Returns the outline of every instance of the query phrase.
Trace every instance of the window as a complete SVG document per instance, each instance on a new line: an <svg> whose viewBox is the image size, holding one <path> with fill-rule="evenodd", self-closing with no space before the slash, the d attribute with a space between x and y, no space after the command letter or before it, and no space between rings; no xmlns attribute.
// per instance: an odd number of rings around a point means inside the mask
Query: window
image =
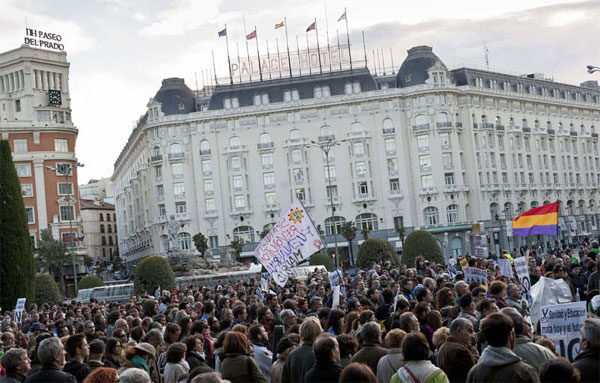
<svg viewBox="0 0 600 383"><path fill-rule="evenodd" d="M37 117L38 121L49 121L51 120L51 116L50 111L40 110L41 111L37 111Z"/></svg>
<svg viewBox="0 0 600 383"><path fill-rule="evenodd" d="M67 175L72 175L72 168L71 164L60 163L56 163L57 175L63 176L69 174Z"/></svg>
<svg viewBox="0 0 600 383"><path fill-rule="evenodd" d="M213 193L214 191L214 184L212 179L205 179L204 182L204 192L207 193Z"/></svg>
<svg viewBox="0 0 600 383"><path fill-rule="evenodd" d="M390 191L394 192L399 191L400 191L400 183L398 178L393 178L395 179L390 179L389 182Z"/></svg>
<svg viewBox="0 0 600 383"><path fill-rule="evenodd" d="M105 228L104 224L101 224L100 227L100 233L105 233Z"/></svg>
<svg viewBox="0 0 600 383"><path fill-rule="evenodd" d="M15 108L16 112L21 112L21 101L19 100L15 100Z"/></svg>
<svg viewBox="0 0 600 383"><path fill-rule="evenodd" d="M173 154L178 154L183 152L181 144L177 143L175 143L170 145L170 153Z"/></svg>
<svg viewBox="0 0 600 383"><path fill-rule="evenodd" d="M209 236L209 247L212 249L218 248L219 244L218 240L218 236L214 235L213 236Z"/></svg>
<svg viewBox="0 0 600 383"><path fill-rule="evenodd" d="M327 166L324 167L325 177L326 181L335 181L336 177L336 170L335 165L331 165L327 167Z"/></svg>
<svg viewBox="0 0 600 383"><path fill-rule="evenodd" d="M274 187L275 185L274 173L273 172L269 172L267 173L263 173L263 185L266 187ZM296 170L295 168L294 173Z"/></svg>
<svg viewBox="0 0 600 383"><path fill-rule="evenodd" d="M292 160L294 163L298 163L302 162L303 158L302 157L302 150L298 149L295 149L291 151L291 156Z"/></svg>
<svg viewBox="0 0 600 383"><path fill-rule="evenodd" d="M193 247L191 247L192 242L191 235L188 233L179 233L178 236L178 246L180 250L189 250Z"/></svg>
<svg viewBox="0 0 600 383"><path fill-rule="evenodd" d="M331 217L326 219L325 222L325 229L326 235L333 235L334 233L339 234L341 233L341 229L343 225L346 221L344 217L334 216L336 217Z"/></svg>
<svg viewBox="0 0 600 383"><path fill-rule="evenodd" d="M99 213L99 221L102 221L100 222L104 221L104 217L102 213Z"/></svg>
<svg viewBox="0 0 600 383"><path fill-rule="evenodd" d="M173 192L176 197L180 197L185 196L185 184L182 182L178 182L173 184Z"/></svg>
<svg viewBox="0 0 600 383"><path fill-rule="evenodd" d="M425 149L429 149L429 136L427 135L420 135L418 136L417 137L417 141L418 149L425 150Z"/></svg>
<svg viewBox="0 0 600 383"><path fill-rule="evenodd" d="M210 145L208 141L206 140L202 140L200 144L200 155L207 155L211 153Z"/></svg>
<svg viewBox="0 0 600 383"><path fill-rule="evenodd" d="M265 200L266 204L271 205L273 205L277 203L277 199L276 192L266 192L265 195Z"/></svg>
<svg viewBox="0 0 600 383"><path fill-rule="evenodd" d="M445 173L445 185L453 185L455 184L454 173Z"/></svg>
<svg viewBox="0 0 600 383"><path fill-rule="evenodd" d="M302 139L302 135L299 129L292 129L289 134L289 138L292 140Z"/></svg>
<svg viewBox="0 0 600 383"><path fill-rule="evenodd" d="M352 85L351 83L346 83L345 86L345 94L351 94L353 90Z"/></svg>
<svg viewBox="0 0 600 383"><path fill-rule="evenodd" d="M395 153L396 149L396 144L394 139L393 138L389 138L385 140L385 144L386 152L389 153Z"/></svg>
<svg viewBox="0 0 600 383"><path fill-rule="evenodd" d="M238 175L232 177L232 185L235 191L236 190L241 190L243 187L243 183L242 176Z"/></svg>
<svg viewBox="0 0 600 383"><path fill-rule="evenodd" d="M156 166L155 169L155 178L157 179L161 179L162 177L162 166Z"/></svg>
<svg viewBox="0 0 600 383"><path fill-rule="evenodd" d="M356 216L355 220L355 224L359 232L364 230L371 231L378 230L378 219L376 215L371 213L365 213L360 215Z"/></svg>
<svg viewBox="0 0 600 383"><path fill-rule="evenodd" d="M304 182L304 169L302 168L294 168L293 171L294 179L296 183L300 183Z"/></svg>
<svg viewBox="0 0 600 383"><path fill-rule="evenodd" d="M446 208L447 218L448 223L454 223L458 222L459 218L458 211L458 205L452 204L454 205L450 205Z"/></svg>
<svg viewBox="0 0 600 383"><path fill-rule="evenodd" d="M359 183L358 184L358 192L360 196L368 196L369 194L369 190L368 183L366 182L361 182Z"/></svg>
<svg viewBox="0 0 600 383"><path fill-rule="evenodd" d="M186 202L177 202L175 205L175 212L178 214L188 213L187 212Z"/></svg>
<svg viewBox="0 0 600 383"><path fill-rule="evenodd" d="M433 187L433 179L432 175L425 175L421 176L421 187L424 188L429 188Z"/></svg>
<svg viewBox="0 0 600 383"><path fill-rule="evenodd" d="M17 153L21 153L28 152L28 146L27 139L15 139L13 140L14 148L14 152Z"/></svg>
<svg viewBox="0 0 600 383"><path fill-rule="evenodd" d="M242 195L239 195L234 197L234 205L236 209L244 209L246 206L246 197Z"/></svg>
<svg viewBox="0 0 600 383"><path fill-rule="evenodd" d="M25 207L27 216L28 224L34 224L35 222L34 207Z"/></svg>
<svg viewBox="0 0 600 383"><path fill-rule="evenodd" d="M204 159L206 160L202 160L202 170L204 174L210 174L212 171L212 164L210 159Z"/></svg>
<svg viewBox="0 0 600 383"><path fill-rule="evenodd" d="M205 200L205 210L208 212L216 211L216 208L215 199L211 198Z"/></svg>
<svg viewBox="0 0 600 383"><path fill-rule="evenodd" d="M68 144L68 140L66 139L56 139L54 140L55 150L57 152L67 152L69 151Z"/></svg>
<svg viewBox="0 0 600 383"><path fill-rule="evenodd" d="M76 233L61 233L62 240L64 245L68 247L74 247L75 243ZM106 240L103 236L102 239L102 245L106 245Z"/></svg>
<svg viewBox="0 0 600 383"><path fill-rule="evenodd" d="M421 170L430 170L431 166L431 162L430 155L420 155L419 158L419 162Z"/></svg>
<svg viewBox="0 0 600 383"><path fill-rule="evenodd" d="M17 173L19 177L31 177L31 169L30 164L15 164L15 166Z"/></svg>
<svg viewBox="0 0 600 383"><path fill-rule="evenodd" d="M306 201L306 192L304 188L297 188L299 189L295 189L295 193L296 197L297 198L301 201Z"/></svg>
<svg viewBox="0 0 600 383"><path fill-rule="evenodd" d="M22 195L24 198L29 197L33 197L33 185L31 184L21 184L21 187Z"/></svg>
<svg viewBox="0 0 600 383"><path fill-rule="evenodd" d="M71 183L59 183L58 186L58 194L61 195L73 195L73 184Z"/></svg>
<svg viewBox="0 0 600 383"><path fill-rule="evenodd" d="M424 215L425 225L435 225L439 223L439 216L438 209L435 207L431 206L424 209Z"/></svg>
<svg viewBox="0 0 600 383"><path fill-rule="evenodd" d="M396 172L398 169L397 163L397 159L395 158L388 158L387 161L388 171L391 172Z"/></svg>
<svg viewBox="0 0 600 383"><path fill-rule="evenodd" d="M229 140L229 146L232 148L238 148L240 145L240 138L237 136L231 136Z"/></svg>
<svg viewBox="0 0 600 383"><path fill-rule="evenodd" d="M70 221L74 220L75 216L74 215L74 206L60 206L60 220L61 222Z"/></svg>
<svg viewBox="0 0 600 383"><path fill-rule="evenodd" d="M364 161L360 161L355 163L355 171L357 175L365 175L366 173L366 164Z"/></svg>
<svg viewBox="0 0 600 383"><path fill-rule="evenodd" d="M235 156L231 158L231 170L240 170L241 168L241 160L239 156Z"/></svg>
<svg viewBox="0 0 600 383"><path fill-rule="evenodd" d="M157 185L156 188L157 197L160 198L164 197L164 189L163 185Z"/></svg>
<svg viewBox="0 0 600 383"><path fill-rule="evenodd" d="M255 234L254 229L250 226L239 226L241 227L236 227L233 231L234 240L238 240L242 243L254 243L255 239Z"/></svg>
<svg viewBox="0 0 600 383"><path fill-rule="evenodd" d="M442 157L443 161L444 167L451 167L453 166L452 155L451 153L443 153ZM495 167L495 157L493 157L494 159L493 164Z"/></svg>
<svg viewBox="0 0 600 383"><path fill-rule="evenodd" d="M173 177L182 176L184 172L183 163L179 162L180 163L175 163L171 164L171 169Z"/></svg>
<svg viewBox="0 0 600 383"><path fill-rule="evenodd" d="M273 153L262 153L261 156L261 163L263 167L272 166L273 164Z"/></svg>
<svg viewBox="0 0 600 383"><path fill-rule="evenodd" d="M166 217L166 206L164 204L160 204L158 205L159 215L161 217Z"/></svg>
<svg viewBox="0 0 600 383"><path fill-rule="evenodd" d="M326 190L328 201L332 199L337 200L338 196L338 189L337 185L331 185L333 186L328 186L327 185Z"/></svg>

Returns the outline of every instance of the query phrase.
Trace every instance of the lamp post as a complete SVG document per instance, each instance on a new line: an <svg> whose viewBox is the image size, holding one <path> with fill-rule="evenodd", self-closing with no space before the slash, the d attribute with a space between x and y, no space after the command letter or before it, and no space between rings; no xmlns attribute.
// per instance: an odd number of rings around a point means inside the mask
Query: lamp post
<svg viewBox="0 0 600 383"><path fill-rule="evenodd" d="M74 208L71 215L71 209L70 209L69 218L70 239L71 245L71 251L73 271L74 281L74 295L76 296L78 288L77 273L75 255L73 249L73 243L72 220L75 214L75 210ZM60 175L65 177L65 183L68 184L69 177L72 173L73 169L71 165L69 164L68 168L58 169L55 167L49 166L45 166L45 168L54 172L60 173ZM71 193L68 199L68 207L71 208L71 198L74 194L74 187L72 187ZM75 166L80 167L84 167L84 164L77 162L76 161ZM60 210L59 213L60 216Z"/></svg>
<svg viewBox="0 0 600 383"><path fill-rule="evenodd" d="M331 151L335 146L339 145L347 140L336 140L331 137L329 139L322 141L317 142L312 139L307 147L316 147L320 149L324 153L326 158L327 176L327 184L328 192L325 194L329 194L329 200L331 207L331 219L333 226L333 233L335 244L335 251L336 255L335 260L335 265L337 269L338 263L339 252L338 245L337 236L338 232L337 225L335 221L335 208L333 202L333 191L331 182L331 178L329 160L329 155Z"/></svg>
<svg viewBox="0 0 600 383"><path fill-rule="evenodd" d="M592 65L588 65L586 66L588 74L591 74L597 71L600 71L600 67L597 67Z"/></svg>

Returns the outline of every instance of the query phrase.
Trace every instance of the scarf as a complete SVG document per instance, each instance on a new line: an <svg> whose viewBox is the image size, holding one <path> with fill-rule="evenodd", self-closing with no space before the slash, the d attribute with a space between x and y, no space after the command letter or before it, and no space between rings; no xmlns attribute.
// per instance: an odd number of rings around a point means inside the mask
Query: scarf
<svg viewBox="0 0 600 383"><path fill-rule="evenodd" d="M150 374L150 371L148 366L145 360L139 356L135 355L131 360L131 361L137 369L138 368L142 369L145 371L149 374Z"/></svg>

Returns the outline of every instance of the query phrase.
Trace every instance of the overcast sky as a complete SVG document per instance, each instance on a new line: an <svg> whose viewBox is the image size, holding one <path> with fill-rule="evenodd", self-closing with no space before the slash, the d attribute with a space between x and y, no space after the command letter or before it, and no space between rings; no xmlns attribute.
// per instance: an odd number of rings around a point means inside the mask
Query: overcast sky
<svg viewBox="0 0 600 383"><path fill-rule="evenodd" d="M245 55L243 16L249 33L256 24L262 53L266 51L266 39L273 51L276 37L281 45L285 37L283 29L274 30L274 25L287 16L291 47L295 48L295 35L299 36L301 48L306 45L305 28L317 17L321 44L326 41L326 14L328 18L330 40L334 41L337 28L345 39L345 24L336 22L346 6L354 57L362 55L361 31L365 31L369 61L374 49L383 49L387 66L391 65L390 48L392 48L394 66L399 66L406 56L406 50L415 45L430 45L450 69L465 65L485 67L484 43L489 50L489 68L517 74L542 73L559 81L575 84L600 77L585 73L585 64L600 64L600 1L540 0L506 0L502 1L456 0L451 2L440 0L417 1L379 0L373 2L353 0L252 0L136 0L0 0L0 51L12 50L22 44L25 26L61 34L70 64L70 79L73 119L78 128L77 156L86 166L80 171L79 182L86 183L89 178L111 177L115 160L124 146L136 120L145 113L148 100L154 96L164 78L183 77L190 88L195 88L195 72L201 85L202 71L212 68L211 50L214 50L218 76L227 76L225 40L216 36L226 23L232 55L238 42L241 54Z"/></svg>

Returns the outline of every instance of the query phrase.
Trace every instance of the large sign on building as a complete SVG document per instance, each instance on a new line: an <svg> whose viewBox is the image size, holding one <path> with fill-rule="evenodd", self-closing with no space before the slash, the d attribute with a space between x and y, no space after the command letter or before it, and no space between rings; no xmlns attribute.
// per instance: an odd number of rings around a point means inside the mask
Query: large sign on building
<svg viewBox="0 0 600 383"><path fill-rule="evenodd" d="M61 35L50 32L29 28L25 28L25 35L24 42L25 44L33 47L51 49L63 51L65 46L61 43L62 39Z"/></svg>

